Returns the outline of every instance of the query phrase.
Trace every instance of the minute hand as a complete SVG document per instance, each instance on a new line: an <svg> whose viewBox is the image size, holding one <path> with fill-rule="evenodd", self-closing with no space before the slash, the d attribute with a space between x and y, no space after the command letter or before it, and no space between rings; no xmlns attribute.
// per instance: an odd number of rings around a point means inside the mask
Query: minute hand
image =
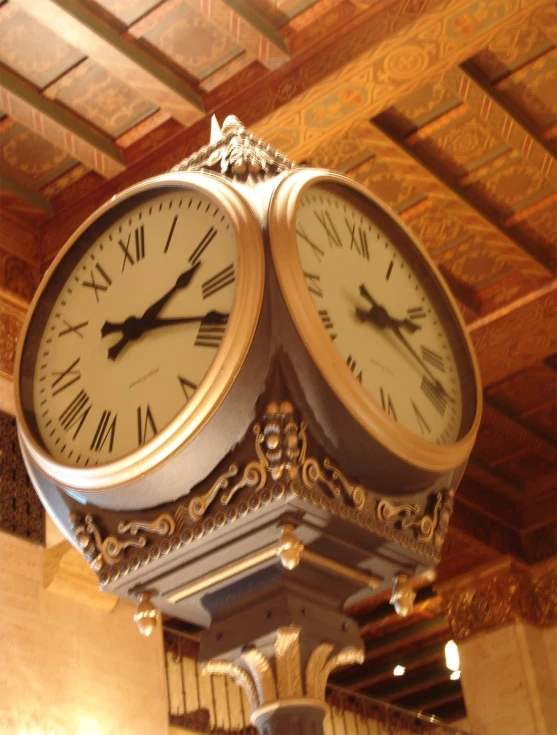
<svg viewBox="0 0 557 735"><path fill-rule="evenodd" d="M442 384L435 375L431 372L427 366L416 352L412 346L401 332L399 326L395 324L389 324L390 328L395 335L403 344L418 362L424 371L431 379L440 388L447 398L451 400Z"/></svg>

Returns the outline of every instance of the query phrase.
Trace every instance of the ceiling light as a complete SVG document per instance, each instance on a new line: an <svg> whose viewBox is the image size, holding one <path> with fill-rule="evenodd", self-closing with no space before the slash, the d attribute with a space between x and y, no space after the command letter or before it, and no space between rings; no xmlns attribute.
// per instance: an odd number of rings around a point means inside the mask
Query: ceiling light
<svg viewBox="0 0 557 735"><path fill-rule="evenodd" d="M458 648L454 640L451 640L446 643L445 648L445 654L446 664L447 668L453 671L456 671L460 669L460 664Z"/></svg>
<svg viewBox="0 0 557 735"><path fill-rule="evenodd" d="M450 675L450 679L452 680L456 680L460 679L461 673L460 669L455 671L453 671Z"/></svg>
<svg viewBox="0 0 557 735"><path fill-rule="evenodd" d="M393 675L396 676L400 676L404 675L406 670L404 666L400 665L396 665L393 671Z"/></svg>

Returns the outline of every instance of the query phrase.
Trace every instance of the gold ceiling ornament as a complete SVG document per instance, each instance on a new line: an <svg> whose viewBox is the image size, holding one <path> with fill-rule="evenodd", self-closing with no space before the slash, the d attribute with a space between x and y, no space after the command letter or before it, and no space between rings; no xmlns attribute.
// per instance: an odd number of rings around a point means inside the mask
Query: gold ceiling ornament
<svg viewBox="0 0 557 735"><path fill-rule="evenodd" d="M474 575L466 575L437 586L438 591L445 603L451 631L455 642L465 640L479 632L496 629L509 624L524 621L542 628L557 625L557 561L556 557L531 567L527 566L508 556L501 561L486 565L474 571Z"/></svg>
<svg viewBox="0 0 557 735"><path fill-rule="evenodd" d="M221 130L214 115L211 124L211 142L172 168L172 172L180 172L213 171L228 177L244 180L249 176L261 178L267 176L273 176L295 167L293 162L252 134L248 132L236 116L230 115L225 119Z"/></svg>
<svg viewBox="0 0 557 735"><path fill-rule="evenodd" d="M133 621L137 624L138 629L141 635L148 637L152 634L156 626L159 613L151 602L151 591L143 591L138 594L138 604L136 612L133 617Z"/></svg>
<svg viewBox="0 0 557 735"><path fill-rule="evenodd" d="M279 707L298 706L302 701L311 706L323 708L327 680L331 672L338 667L362 662L364 657L363 649L352 646L347 646L341 649L326 640L318 644L304 660L301 643L302 629L294 625L278 627L273 646L272 655L268 655L254 645L245 647L235 661L229 661L221 659L205 662L202 674L209 675L217 674L230 676L234 681L244 688L252 707L252 724L256 721L262 712Z"/></svg>
<svg viewBox="0 0 557 735"><path fill-rule="evenodd" d="M365 502L366 495L364 489L358 484L351 484L342 473L339 468L334 465L327 456L323 461L323 467L330 473L331 477L329 479L315 458L308 458L304 463L302 467L302 478L305 485L311 487L317 485L323 485L333 496L337 498L341 495L341 491L345 493L357 510L363 509Z"/></svg>
<svg viewBox="0 0 557 735"><path fill-rule="evenodd" d="M399 572L393 576L392 589L392 594L389 603L394 607L397 614L401 617L407 617L412 611L416 594L409 584L409 575L403 572Z"/></svg>

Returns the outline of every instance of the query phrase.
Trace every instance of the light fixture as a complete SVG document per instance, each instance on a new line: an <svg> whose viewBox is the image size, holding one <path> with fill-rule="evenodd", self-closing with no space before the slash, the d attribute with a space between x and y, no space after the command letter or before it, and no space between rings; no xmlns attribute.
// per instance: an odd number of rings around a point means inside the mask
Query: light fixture
<svg viewBox="0 0 557 735"><path fill-rule="evenodd" d="M400 676L404 675L406 670L404 666L400 665L396 665L393 671L393 675L396 676Z"/></svg>
<svg viewBox="0 0 557 735"><path fill-rule="evenodd" d="M450 676L450 680L458 680L460 677L460 659L457 645L454 640L449 640L445 646L445 655L446 665L452 672Z"/></svg>

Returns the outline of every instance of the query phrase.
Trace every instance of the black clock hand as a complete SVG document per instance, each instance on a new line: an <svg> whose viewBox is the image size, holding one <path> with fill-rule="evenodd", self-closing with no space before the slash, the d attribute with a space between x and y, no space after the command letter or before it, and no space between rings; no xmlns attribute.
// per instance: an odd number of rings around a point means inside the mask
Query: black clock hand
<svg viewBox="0 0 557 735"><path fill-rule="evenodd" d="M161 319L153 318L149 321L143 324L141 320L132 317L128 318L122 325L123 337L107 351L109 359L115 360L125 346L131 341L138 339L144 332L163 327L181 324L186 324L196 322L203 322L209 324L221 324L226 323L229 315L215 311L210 311L206 315L191 317Z"/></svg>
<svg viewBox="0 0 557 735"><path fill-rule="evenodd" d="M448 399L452 401L443 385L438 379L430 370L414 349L400 330L400 326L397 321L387 316L386 321L384 315L386 313L382 307L379 306L368 311L366 311L356 308L357 317L362 321L369 321L382 329L389 328L412 355L435 385Z"/></svg>
<svg viewBox="0 0 557 735"><path fill-rule="evenodd" d="M174 286L170 289L159 299L146 310L140 318L132 316L122 322L117 323L106 321L101 329L101 336L103 337L118 331L125 331L124 325L128 322L128 332L130 328L129 324L132 319L134 323L140 325L145 324L158 315L161 310L175 292L184 288L189 284L200 263L199 261L191 268L183 272L178 278Z"/></svg>
<svg viewBox="0 0 557 735"><path fill-rule="evenodd" d="M393 318L384 307L379 304L369 292L364 283L359 286L360 295L371 303L373 308L372 311L377 310L376 319L377 319L375 323L382 328L386 326L402 326L412 333L422 328L407 318L400 320Z"/></svg>

